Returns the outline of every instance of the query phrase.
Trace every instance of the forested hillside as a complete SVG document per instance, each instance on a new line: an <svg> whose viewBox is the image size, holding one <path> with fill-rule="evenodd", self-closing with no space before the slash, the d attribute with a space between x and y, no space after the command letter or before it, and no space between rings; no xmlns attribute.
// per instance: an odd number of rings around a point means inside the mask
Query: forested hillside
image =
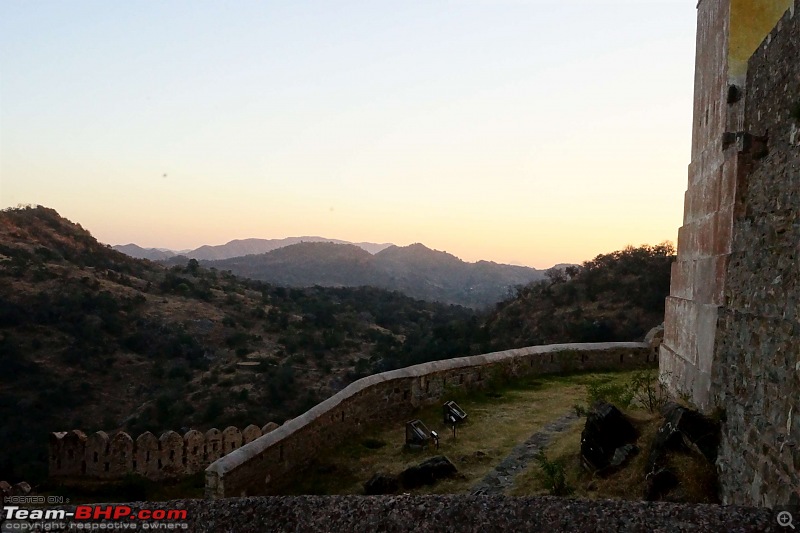
<svg viewBox="0 0 800 533"><path fill-rule="evenodd" d="M196 261L170 268L146 261L133 259L98 243L87 231L49 209L38 207L0 211L0 443L0 479L37 481L45 474L47 432L79 428L87 431L125 429L133 433L190 427L199 429L275 421L282 423L377 367L398 367L411 360L438 358L453 325L476 320L472 312L464 308L419 301L397 293L371 288L283 288L200 267ZM477 349L459 341L459 350Z"/></svg>
<svg viewBox="0 0 800 533"><path fill-rule="evenodd" d="M669 292L671 265L675 258L672 243L664 243L654 246L628 247L623 250L600 255L580 266L570 266L563 269L553 269L547 272L547 279L517 288L515 296L497 305L495 310L485 319L484 337L491 349L504 349L531 345L568 342L632 341L642 338L649 329L663 321L665 299Z"/></svg>

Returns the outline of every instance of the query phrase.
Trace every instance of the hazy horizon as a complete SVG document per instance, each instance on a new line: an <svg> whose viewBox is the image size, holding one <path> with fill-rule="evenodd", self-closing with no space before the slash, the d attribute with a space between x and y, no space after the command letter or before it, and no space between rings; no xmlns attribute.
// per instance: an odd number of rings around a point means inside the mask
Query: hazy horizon
<svg viewBox="0 0 800 533"><path fill-rule="evenodd" d="M247 237L231 239L224 242L212 243L205 243L195 247L190 248L178 249L159 246L146 246L136 242L114 243L103 243L113 246L137 245L144 249L154 249L162 251L169 251L179 254L189 252L197 249L203 246L222 246L235 241L243 241L255 239L262 240L280 240L292 238L320 238L333 241L335 240L342 241L352 244L366 243L383 245L384 244L404 247L416 244L421 244L432 250L449 253L464 261L473 263L479 261L493 261L500 264L505 264L535 268L539 270L546 269L561 264L579 264L592 259L597 256L587 257L579 261L572 262L564 261L557 261L548 265L537 266L511 261L496 261L486 258L466 259L451 251L439 249L417 241L405 243L392 243L385 241L378 242L374 241L349 241L346 239L316 234L318 235L297 235L281 237ZM630 244L633 246L639 246L645 244L655 245L661 243L640 243L637 245ZM608 253L616 250L607 250L599 253ZM90 231L92 231L88 228L83 228Z"/></svg>
<svg viewBox="0 0 800 533"><path fill-rule="evenodd" d="M316 235L353 242L421 243L471 262L483 260L545 268L560 263L578 263L625 246L675 241L682 218L690 144L695 28L695 4L675 1L442 1L426 2L169 2L114 3L89 1L0 4L0 203L2 207L28 203L46 205L86 228L103 243L183 250L245 238L278 238Z"/></svg>

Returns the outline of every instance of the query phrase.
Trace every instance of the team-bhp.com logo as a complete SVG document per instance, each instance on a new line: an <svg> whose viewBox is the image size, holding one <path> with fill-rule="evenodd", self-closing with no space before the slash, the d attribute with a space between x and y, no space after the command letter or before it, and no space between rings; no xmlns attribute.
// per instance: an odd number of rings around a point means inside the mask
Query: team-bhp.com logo
<svg viewBox="0 0 800 533"><path fill-rule="evenodd" d="M137 529L169 530L188 529L188 514L186 509L138 509L125 505L77 505L74 511L58 509L25 508L18 506L6 505L3 510L3 531L17 531L88 529L124 530Z"/></svg>

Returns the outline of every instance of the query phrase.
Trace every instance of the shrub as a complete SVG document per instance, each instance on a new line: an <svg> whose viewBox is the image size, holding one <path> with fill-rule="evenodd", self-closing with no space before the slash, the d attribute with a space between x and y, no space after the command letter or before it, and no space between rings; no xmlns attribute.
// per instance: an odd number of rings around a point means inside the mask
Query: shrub
<svg viewBox="0 0 800 533"><path fill-rule="evenodd" d="M636 372L627 387L633 400L651 412L659 411L667 402L668 398L667 393L660 383L658 371L654 370Z"/></svg>
<svg viewBox="0 0 800 533"><path fill-rule="evenodd" d="M587 402L590 407L598 402L606 402L611 403L622 409L628 408L633 400L633 395L629 384L623 384L609 383L603 380L592 380L587 387Z"/></svg>
<svg viewBox="0 0 800 533"><path fill-rule="evenodd" d="M556 496L568 496L575 492L573 488L567 484L566 479L565 468L563 462L559 460L551 461L547 459L543 450L536 455L536 459L544 475L545 485L551 495Z"/></svg>

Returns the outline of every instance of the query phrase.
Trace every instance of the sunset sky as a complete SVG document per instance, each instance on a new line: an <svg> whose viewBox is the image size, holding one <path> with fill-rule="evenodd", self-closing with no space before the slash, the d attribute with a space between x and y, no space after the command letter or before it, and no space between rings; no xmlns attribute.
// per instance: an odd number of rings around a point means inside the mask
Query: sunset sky
<svg viewBox="0 0 800 533"><path fill-rule="evenodd" d="M689 161L696 1L505 0L285 1L7 1L0 2L0 207L31 203L52 207L106 243L184 249L241 238L316 235L353 241L422 243L470 261L484 259L545 268L561 262L580 262L621 247L677 239Z"/></svg>

